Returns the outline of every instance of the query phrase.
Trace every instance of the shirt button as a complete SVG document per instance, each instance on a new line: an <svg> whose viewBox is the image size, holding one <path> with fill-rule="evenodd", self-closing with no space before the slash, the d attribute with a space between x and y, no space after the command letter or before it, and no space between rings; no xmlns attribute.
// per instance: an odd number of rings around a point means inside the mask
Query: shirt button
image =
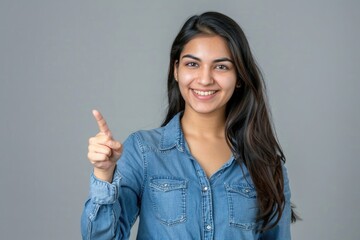
<svg viewBox="0 0 360 240"><path fill-rule="evenodd" d="M211 230L213 228L209 225L207 225L206 228L207 230Z"/></svg>
<svg viewBox="0 0 360 240"><path fill-rule="evenodd" d="M203 190L205 193L208 189L208 187L206 185L204 188L203 186Z"/></svg>

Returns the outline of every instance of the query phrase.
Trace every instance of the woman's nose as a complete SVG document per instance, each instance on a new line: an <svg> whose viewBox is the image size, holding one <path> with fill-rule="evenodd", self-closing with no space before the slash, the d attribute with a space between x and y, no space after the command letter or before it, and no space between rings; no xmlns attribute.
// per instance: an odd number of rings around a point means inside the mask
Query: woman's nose
<svg viewBox="0 0 360 240"><path fill-rule="evenodd" d="M210 69L208 68L203 68L200 72L198 79L198 83L205 86L208 85L209 85L213 84L214 80L213 82L213 77Z"/></svg>

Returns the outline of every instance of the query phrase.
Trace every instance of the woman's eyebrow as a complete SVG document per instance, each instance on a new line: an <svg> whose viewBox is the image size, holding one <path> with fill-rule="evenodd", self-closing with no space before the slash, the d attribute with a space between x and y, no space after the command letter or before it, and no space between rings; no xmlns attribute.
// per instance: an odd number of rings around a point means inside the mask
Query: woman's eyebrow
<svg viewBox="0 0 360 240"><path fill-rule="evenodd" d="M229 59L231 58L224 57L223 58L215 59L213 62L215 63L228 61L232 63L233 63L233 60ZM185 54L187 55L182 56L182 60L184 58L189 58L199 61L201 61L201 59L195 56L190 54Z"/></svg>
<svg viewBox="0 0 360 240"><path fill-rule="evenodd" d="M198 61L201 61L201 59L190 54L187 54L183 56L182 59L185 58L191 58Z"/></svg>
<svg viewBox="0 0 360 240"><path fill-rule="evenodd" d="M225 57L223 58L216 59L212 62L218 63L216 62L221 62L228 61L232 63L233 63L233 59L232 61L230 58Z"/></svg>

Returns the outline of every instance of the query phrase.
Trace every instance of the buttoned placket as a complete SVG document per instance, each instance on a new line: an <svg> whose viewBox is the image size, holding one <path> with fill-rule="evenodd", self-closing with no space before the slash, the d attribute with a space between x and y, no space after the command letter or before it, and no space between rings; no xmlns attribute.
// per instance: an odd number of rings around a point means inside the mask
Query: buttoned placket
<svg viewBox="0 0 360 240"><path fill-rule="evenodd" d="M198 163L197 161L194 161L194 165L198 177L201 190L201 199L203 223L202 225L203 227L203 235L205 240L212 240L214 235L214 225L213 206L212 191L211 186L207 177L204 171Z"/></svg>
<svg viewBox="0 0 360 240"><path fill-rule="evenodd" d="M213 205L212 192L210 183L204 171L195 158L191 154L188 146L184 138L179 138L179 144L177 144L181 146L181 151L185 151L188 156L192 161L199 181L201 192L201 199L203 223L202 222L204 240L213 240L214 236L214 226ZM182 145L185 146L185 149L182 148ZM178 131L181 131L180 127Z"/></svg>

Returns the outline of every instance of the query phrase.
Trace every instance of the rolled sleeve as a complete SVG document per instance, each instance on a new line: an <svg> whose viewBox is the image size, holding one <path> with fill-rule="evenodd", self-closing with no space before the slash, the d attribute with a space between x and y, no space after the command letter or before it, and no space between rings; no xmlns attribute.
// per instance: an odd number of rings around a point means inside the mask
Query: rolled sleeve
<svg viewBox="0 0 360 240"><path fill-rule="evenodd" d="M104 205L105 204L112 204L116 202L119 197L119 192L118 190L120 186L121 178L120 173L119 173L116 168L115 170L112 183L106 182L99 179L95 177L93 173L91 174L90 183L90 197L93 201L93 203L98 204Z"/></svg>

